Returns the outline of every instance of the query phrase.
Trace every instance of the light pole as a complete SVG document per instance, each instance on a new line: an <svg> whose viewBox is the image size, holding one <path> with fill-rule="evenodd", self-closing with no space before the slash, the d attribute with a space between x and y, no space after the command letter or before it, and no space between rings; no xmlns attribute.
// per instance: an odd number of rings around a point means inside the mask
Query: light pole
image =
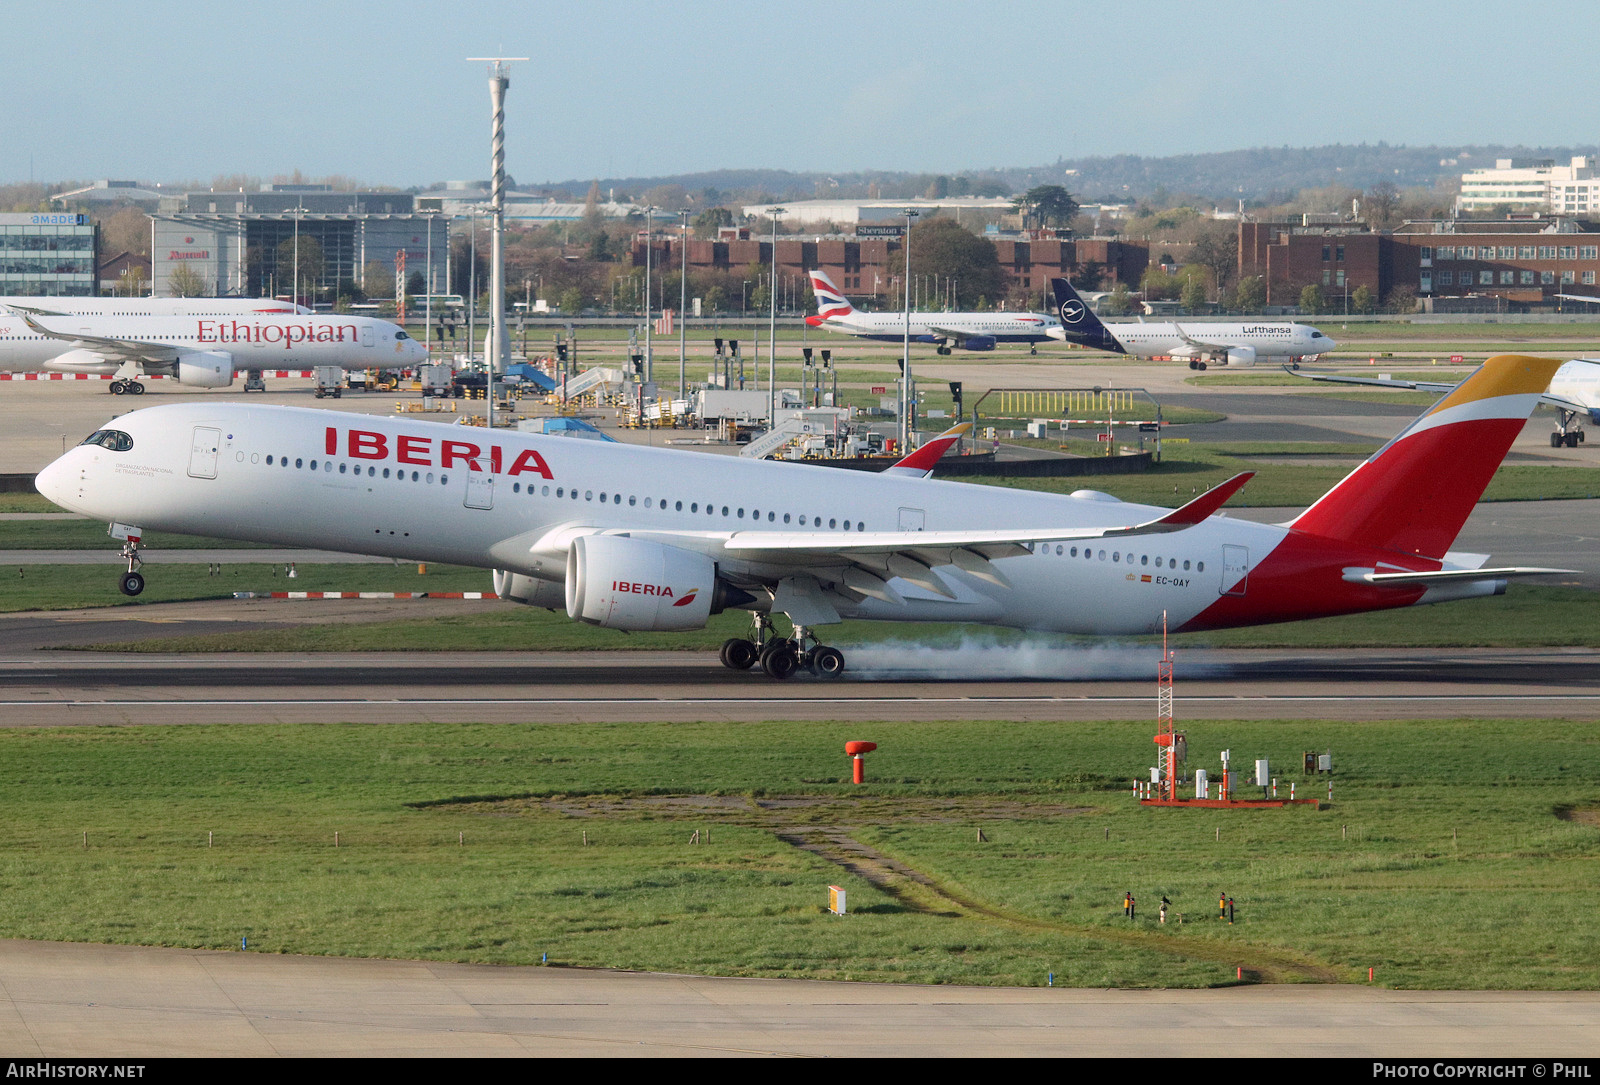
<svg viewBox="0 0 1600 1085"><path fill-rule="evenodd" d="M680 281L680 309L678 314L679 332L679 373L678 398L683 399L686 395L686 309L687 287L687 246L690 209L683 209L679 211L682 221L680 235L681 260Z"/></svg>
<svg viewBox="0 0 1600 1085"><path fill-rule="evenodd" d="M780 207L773 207L768 210L772 216L772 249L769 332L768 352L769 356L769 428L776 427L775 347L775 336L777 293L777 230L779 218L787 209Z"/></svg>
<svg viewBox="0 0 1600 1085"><path fill-rule="evenodd" d="M905 282L904 347L898 416L899 427L900 455L906 454L911 434L911 428L908 415L909 411L911 372L910 366L911 318L911 300L910 245L912 225L919 212L913 208L907 208L904 212L907 224L903 251L905 259Z"/></svg>
<svg viewBox="0 0 1600 1085"><path fill-rule="evenodd" d="M436 212L431 209L423 212L426 216L427 226L427 239L425 303L424 344L431 361L432 341L431 299L435 288L431 253L432 245L432 225Z"/></svg>
<svg viewBox="0 0 1600 1085"><path fill-rule="evenodd" d="M295 213L294 226L294 237L293 252L294 258L293 281L294 303L297 307L300 303L299 284L300 269L298 237L300 216L306 209L297 201L296 207L291 210Z"/></svg>
<svg viewBox="0 0 1600 1085"><path fill-rule="evenodd" d="M644 208L646 220L646 259L644 281L645 327L644 371L641 375L642 382L649 383L653 376L651 271L653 243L653 212L657 209L652 205L648 205Z"/></svg>

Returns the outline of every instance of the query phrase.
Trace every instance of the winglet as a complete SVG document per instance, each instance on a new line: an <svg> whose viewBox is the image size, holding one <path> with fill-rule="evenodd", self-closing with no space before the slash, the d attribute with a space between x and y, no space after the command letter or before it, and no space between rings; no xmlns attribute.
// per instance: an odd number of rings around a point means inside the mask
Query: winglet
<svg viewBox="0 0 1600 1085"><path fill-rule="evenodd" d="M885 470L882 474L927 478L945 452L961 437L972 429L972 422L962 422L945 431Z"/></svg>
<svg viewBox="0 0 1600 1085"><path fill-rule="evenodd" d="M1255 472L1249 471L1235 475L1163 517L1126 529L1126 533L1144 533L1181 530L1196 525L1212 515L1253 477Z"/></svg>

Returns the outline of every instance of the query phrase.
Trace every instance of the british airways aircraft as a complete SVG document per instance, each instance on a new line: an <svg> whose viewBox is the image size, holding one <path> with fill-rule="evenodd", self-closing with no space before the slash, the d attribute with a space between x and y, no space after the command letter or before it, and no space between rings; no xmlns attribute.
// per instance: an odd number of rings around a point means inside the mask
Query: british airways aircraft
<svg viewBox="0 0 1600 1085"><path fill-rule="evenodd" d="M1059 337L1051 329L1059 330L1059 323L1053 316L1025 313L992 312L988 313L913 312L909 325L912 342L937 344L937 353L951 355L953 347L976 352L993 350L998 343L1018 343L1035 344ZM810 271L810 277L818 309L818 314L805 319L813 327L874 340L903 342L907 332L906 313L866 313L858 311L822 271Z"/></svg>
<svg viewBox="0 0 1600 1085"><path fill-rule="evenodd" d="M1172 322L1124 321L1104 324L1063 277L1051 281L1060 321L1050 335L1073 344L1141 358L1164 357L1187 359L1191 369L1204 370L1213 362L1229 366L1251 366L1260 358L1299 360L1329 352L1338 344L1312 326L1284 321L1261 321L1241 323L1195 323L1188 326Z"/></svg>
<svg viewBox="0 0 1600 1085"><path fill-rule="evenodd" d="M141 394L145 389L139 378L151 374L167 375L186 385L215 388L231 386L237 371L333 366L351 369L411 367L427 361L427 349L394 323L369 317L342 315L309 315L280 311L231 315L164 315L158 316L42 315L23 309L7 316L0 301L0 372L63 372L113 376L108 389L114 394Z"/></svg>
<svg viewBox="0 0 1600 1085"><path fill-rule="evenodd" d="M722 663L784 679L803 668L825 678L842 674L846 660L818 631L849 619L979 623L1033 630L1103 635L1218 629L1499 595L1510 578L1560 570L1484 567L1488 557L1451 551L1458 532L1560 363L1551 359L1501 354L1489 361L1299 516L1283 524L1260 524L1213 515L1251 476L1243 473L1176 510L1127 503L1091 490L1062 495L934 480L929 473L964 422L881 475L513 432L479 432L409 419L213 401L157 406L120 416L48 466L35 480L40 493L64 508L111 522L129 563L121 590L140 593L139 539L155 530L484 567L502 599L565 612L575 620L617 630L692 630L725 609L750 611L751 633L723 644Z"/></svg>

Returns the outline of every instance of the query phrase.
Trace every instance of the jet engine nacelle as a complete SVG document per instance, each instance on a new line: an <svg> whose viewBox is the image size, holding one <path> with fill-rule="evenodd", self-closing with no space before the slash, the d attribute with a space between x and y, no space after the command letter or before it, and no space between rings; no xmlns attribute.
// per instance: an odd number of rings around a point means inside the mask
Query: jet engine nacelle
<svg viewBox="0 0 1600 1085"><path fill-rule="evenodd" d="M81 348L65 352L44 363L43 368L50 371L90 373L108 373L114 371L120 363L109 361L105 356L93 351Z"/></svg>
<svg viewBox="0 0 1600 1085"><path fill-rule="evenodd" d="M994 336L968 336L959 344L962 349L970 351L993 351L996 347L997 341Z"/></svg>
<svg viewBox="0 0 1600 1085"><path fill-rule="evenodd" d="M565 607L566 596L564 584L503 570L493 570L493 585L495 593L500 599L551 610Z"/></svg>
<svg viewBox="0 0 1600 1085"><path fill-rule="evenodd" d="M177 381L182 384L210 388L226 387L232 384L234 379L234 363L231 353L218 351L185 353L178 360L175 368Z"/></svg>
<svg viewBox="0 0 1600 1085"><path fill-rule="evenodd" d="M568 552L565 591L566 610L570 618L607 628L637 631L669 631L702 629L708 622L716 587L716 564L707 556L673 546L621 536L589 535L576 537Z"/></svg>
<svg viewBox="0 0 1600 1085"><path fill-rule="evenodd" d="M1227 349L1225 365L1246 367L1255 365L1257 355L1256 348L1249 346L1237 346Z"/></svg>

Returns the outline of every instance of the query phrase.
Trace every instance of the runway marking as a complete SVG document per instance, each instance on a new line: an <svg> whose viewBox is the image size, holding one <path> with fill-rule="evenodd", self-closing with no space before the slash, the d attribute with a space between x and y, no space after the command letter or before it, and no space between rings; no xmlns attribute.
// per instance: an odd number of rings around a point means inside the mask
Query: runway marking
<svg viewBox="0 0 1600 1085"><path fill-rule="evenodd" d="M687 706L873 704L1049 704L1054 703L1149 704L1151 696L1104 696L1086 695L1051 697L896 697L762 698L746 697L712 698L468 698L227 699L94 700L78 699L0 700L0 707L87 706L101 707L161 706L265 706L496 705L683 705ZM1600 702L1600 694L1446 694L1438 695L1262 695L1198 696L1181 698L1186 703L1221 704L1259 702L1282 703L1414 703L1429 702L1464 703L1482 701L1545 702L1553 701Z"/></svg>

